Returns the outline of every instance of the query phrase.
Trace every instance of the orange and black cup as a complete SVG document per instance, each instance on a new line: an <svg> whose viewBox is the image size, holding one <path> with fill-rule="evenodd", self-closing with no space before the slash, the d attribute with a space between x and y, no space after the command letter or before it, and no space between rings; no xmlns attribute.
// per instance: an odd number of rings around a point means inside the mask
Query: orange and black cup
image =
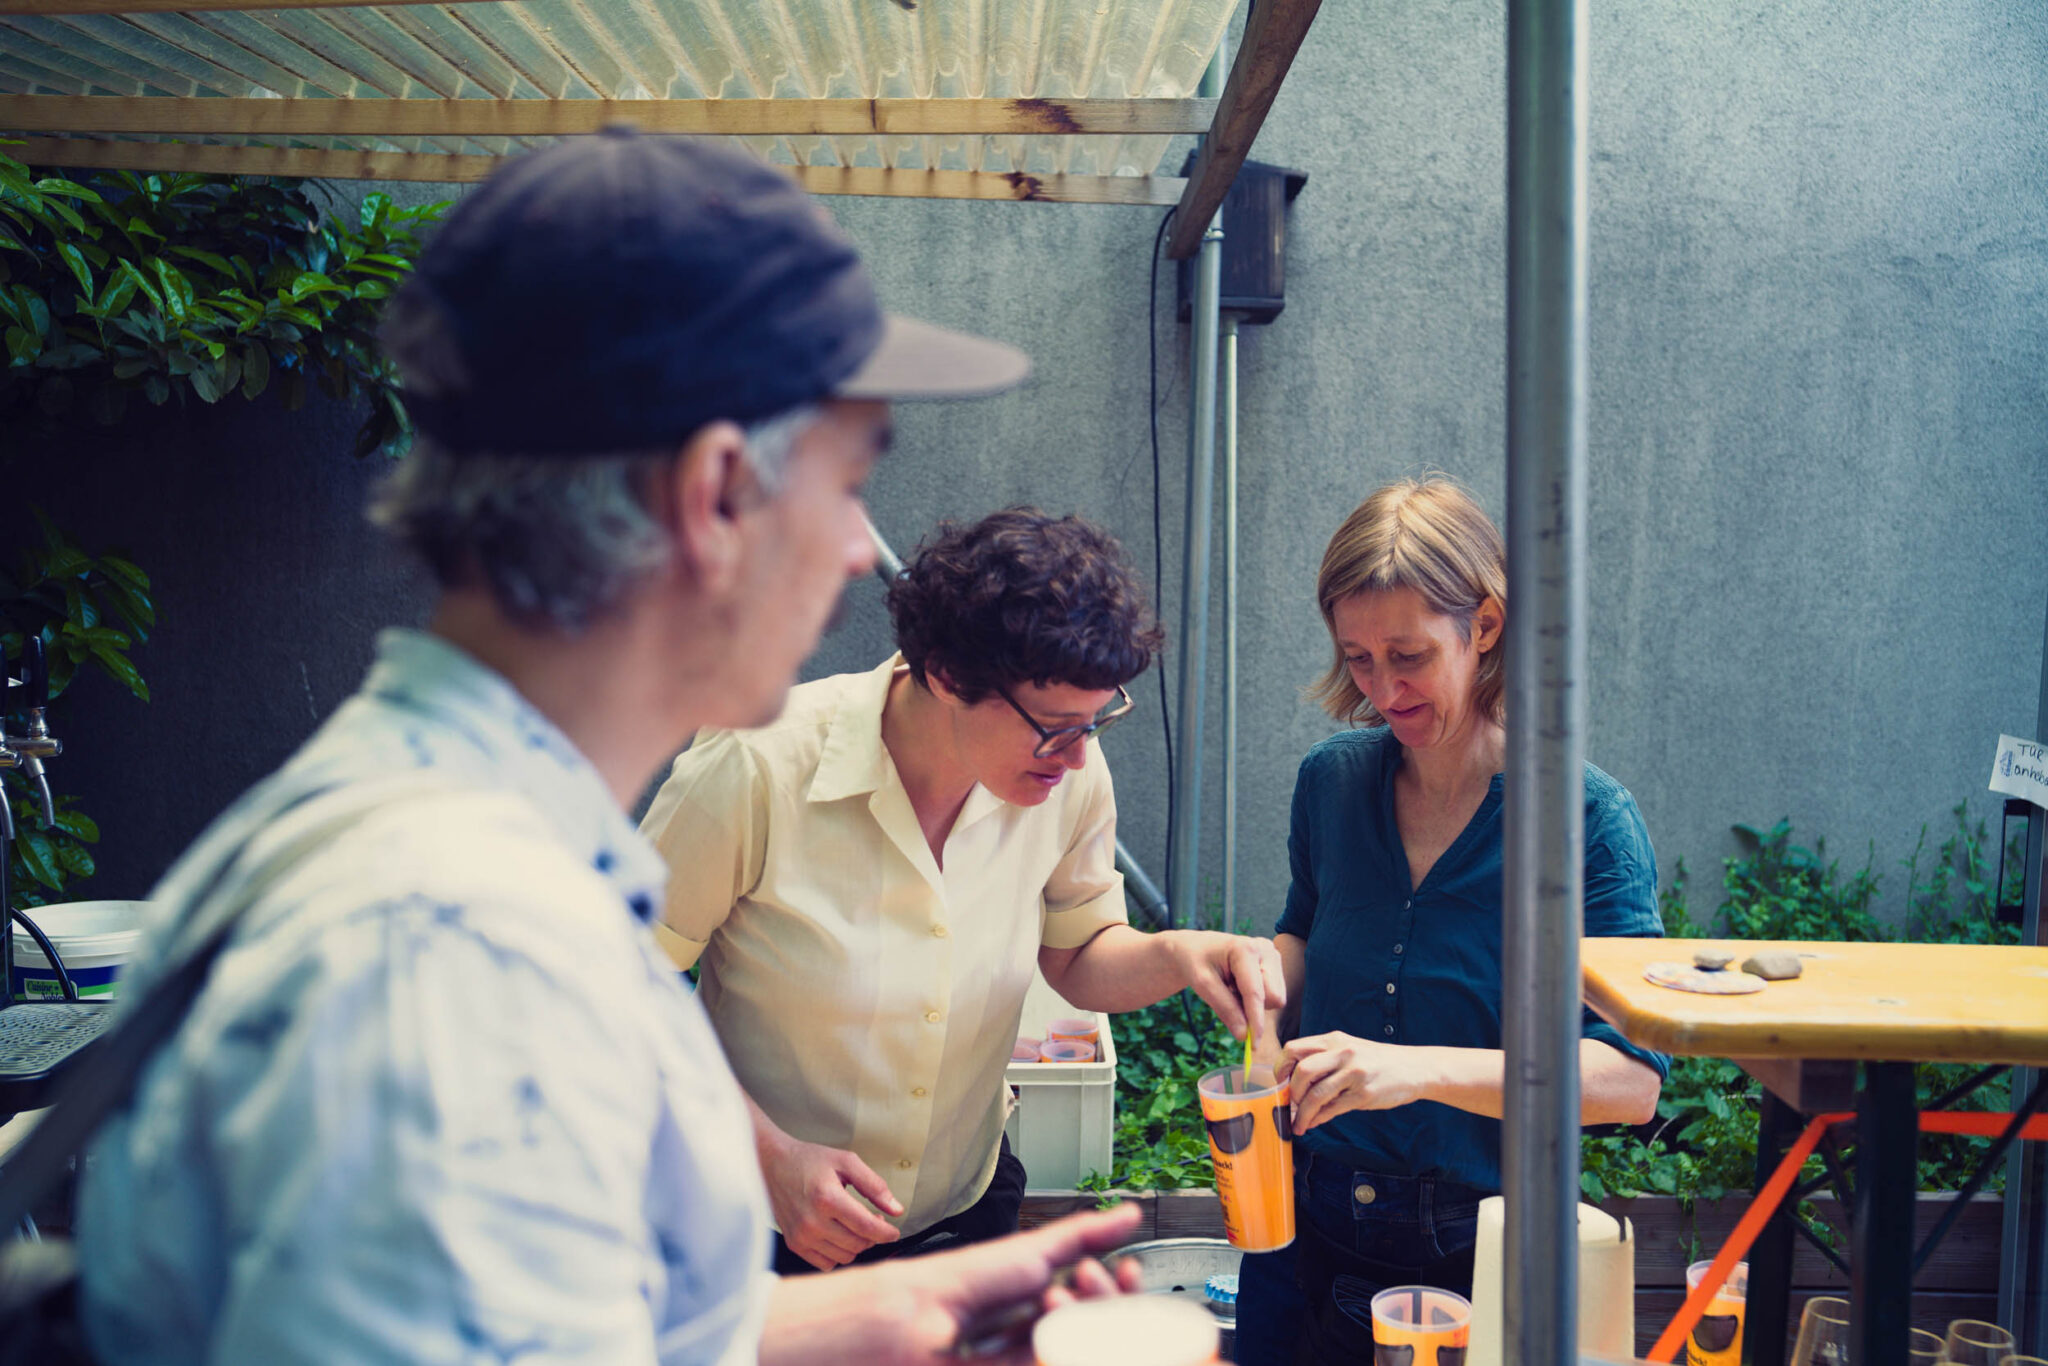
<svg viewBox="0 0 2048 1366"><path fill-rule="evenodd" d="M1288 1086L1275 1082L1272 1068L1256 1065L1249 1070L1230 1068L1208 1073L1199 1081L1198 1092L1212 1151L1226 1234L1232 1245L1246 1251L1270 1251L1291 1245L1295 1236L1293 1144Z"/></svg>

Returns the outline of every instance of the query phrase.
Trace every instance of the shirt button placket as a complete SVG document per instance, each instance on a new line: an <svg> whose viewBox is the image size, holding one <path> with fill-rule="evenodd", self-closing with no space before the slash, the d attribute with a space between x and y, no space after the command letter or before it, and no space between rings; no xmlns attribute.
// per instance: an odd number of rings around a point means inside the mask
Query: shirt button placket
<svg viewBox="0 0 2048 1366"><path fill-rule="evenodd" d="M1398 992L1397 982L1393 979L1399 977L1400 961L1405 953L1405 936L1412 932L1414 897L1404 899L1401 932L1404 938L1392 946L1393 961L1389 965L1390 980L1385 985L1386 1002L1382 1036L1388 1039L1395 1038L1397 1031L1395 1021L1396 1000Z"/></svg>

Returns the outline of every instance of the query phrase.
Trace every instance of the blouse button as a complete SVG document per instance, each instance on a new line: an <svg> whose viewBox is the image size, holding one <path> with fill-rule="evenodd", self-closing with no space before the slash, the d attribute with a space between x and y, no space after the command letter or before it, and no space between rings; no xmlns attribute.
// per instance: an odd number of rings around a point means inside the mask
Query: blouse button
<svg viewBox="0 0 2048 1366"><path fill-rule="evenodd" d="M914 1164L910 1159L905 1158L898 1161L897 1165L899 1169L908 1170L912 1168Z"/></svg>
<svg viewBox="0 0 2048 1366"><path fill-rule="evenodd" d="M1388 1037L1392 1037L1395 1033L1395 1028L1391 1025L1387 1025L1383 1027L1383 1034Z"/></svg>
<svg viewBox="0 0 2048 1366"><path fill-rule="evenodd" d="M1369 1184L1359 1183L1354 1188L1354 1199L1361 1204L1370 1204L1374 1202L1377 1194L1375 1188Z"/></svg>
<svg viewBox="0 0 2048 1366"><path fill-rule="evenodd" d="M943 939L948 937L949 932L946 926L942 924L934 924L931 930L933 937Z"/></svg>
<svg viewBox="0 0 2048 1366"><path fill-rule="evenodd" d="M927 1088L921 1087L917 1087L912 1090L913 1097L920 1098L924 1098L928 1093Z"/></svg>
<svg viewBox="0 0 2048 1366"><path fill-rule="evenodd" d="M1389 982L1386 986L1386 993L1390 995L1396 994L1397 987L1394 983Z"/></svg>
<svg viewBox="0 0 2048 1366"><path fill-rule="evenodd" d="M941 1012L934 1010L926 1012L925 1019L931 1023L938 1023L942 1017Z"/></svg>
<svg viewBox="0 0 2048 1366"><path fill-rule="evenodd" d="M1397 956L1403 954L1405 945L1397 942L1393 947L1393 951Z"/></svg>

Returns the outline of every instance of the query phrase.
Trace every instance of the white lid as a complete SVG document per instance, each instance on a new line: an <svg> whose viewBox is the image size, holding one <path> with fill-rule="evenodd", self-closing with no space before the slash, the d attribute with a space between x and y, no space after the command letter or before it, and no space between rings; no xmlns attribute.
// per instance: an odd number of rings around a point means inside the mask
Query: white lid
<svg viewBox="0 0 2048 1366"><path fill-rule="evenodd" d="M1216 1320L1209 1311L1190 1299L1163 1295L1130 1295L1102 1298L1065 1306L1043 1317L1034 1328L1033 1347L1039 1366L1200 1366L1217 1360L1220 1338Z"/></svg>
<svg viewBox="0 0 2048 1366"><path fill-rule="evenodd" d="M135 939L145 924L151 903L144 901L103 900L53 904L23 908L23 912L48 936L62 953L65 943L76 945L104 938L116 944ZM12 928L17 945L33 946L33 938L17 922Z"/></svg>

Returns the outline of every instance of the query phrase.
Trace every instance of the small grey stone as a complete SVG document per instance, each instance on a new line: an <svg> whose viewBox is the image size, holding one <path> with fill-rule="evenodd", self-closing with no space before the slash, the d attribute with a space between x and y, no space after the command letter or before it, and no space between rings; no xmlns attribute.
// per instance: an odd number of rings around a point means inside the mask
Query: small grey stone
<svg viewBox="0 0 2048 1366"><path fill-rule="evenodd" d="M1797 954L1785 951L1765 951L1752 956L1742 964L1742 970L1769 981L1796 979L1802 975L1803 966Z"/></svg>
<svg viewBox="0 0 2048 1366"><path fill-rule="evenodd" d="M1703 949L1695 952L1693 960L1695 966L1705 971L1718 971L1727 967L1734 959L1734 953L1715 949Z"/></svg>

